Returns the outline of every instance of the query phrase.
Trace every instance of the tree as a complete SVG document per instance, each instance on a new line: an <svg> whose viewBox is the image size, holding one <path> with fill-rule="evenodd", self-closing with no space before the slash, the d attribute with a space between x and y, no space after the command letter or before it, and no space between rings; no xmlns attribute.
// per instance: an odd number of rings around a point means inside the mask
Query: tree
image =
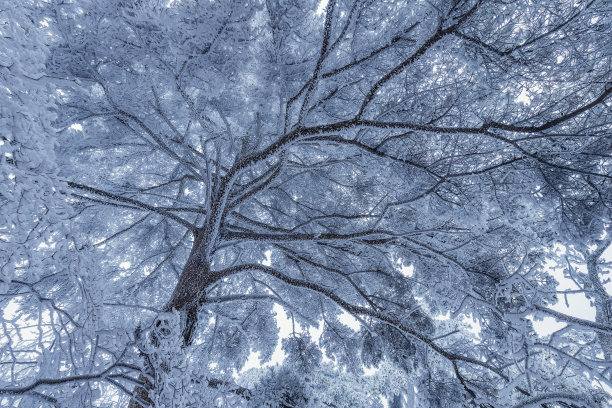
<svg viewBox="0 0 612 408"><path fill-rule="evenodd" d="M4 403L22 406L323 406L345 402L350 387L371 387L370 406L390 377L401 379L399 388L423 406L603 406L609 401L612 379L607 358L610 319L593 321L560 313L550 307L557 301L556 282L546 264L555 244L582 249L604 238L611 221L611 6L605 0L530 2L499 0L396 2L383 0L330 0L326 2L279 0L198 2L194 0L35 1L2 9L16 34L4 38L16 61L35 59L33 80L20 88L12 82L29 74L2 62L8 106L46 124L33 134L52 171L33 165L33 158L14 159L16 153L3 152L3 182L11 188L38 193L31 200L37 207L20 210L14 193L0 212L9 226L1 228L0 237L9 255L28 248L27 260L12 255L2 260L4 315L0 396ZM232 375L256 351L263 362L270 359L279 340L274 305L289 312L297 328L285 344L288 354L309 350L316 357L307 367L290 362L250 383ZM533 321L551 315L567 325L545 339L534 332ZM384 373L367 384L359 380L364 366L379 367ZM62 217L38 216L42 208L66 208ZM323 325L320 339L310 341L307 327ZM360 322L356 332L342 322L346 313ZM47 196L36 184L36 177L51 181ZM320 364L321 349L335 365ZM342 372L333 384L321 379ZM18 136L4 137L3 149ZM50 231L43 239L30 231Z"/></svg>

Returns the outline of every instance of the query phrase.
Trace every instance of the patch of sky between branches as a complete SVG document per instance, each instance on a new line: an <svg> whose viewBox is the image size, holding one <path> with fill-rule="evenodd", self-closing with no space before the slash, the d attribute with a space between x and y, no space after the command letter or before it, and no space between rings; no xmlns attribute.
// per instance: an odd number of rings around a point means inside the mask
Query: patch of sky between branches
<svg viewBox="0 0 612 408"><path fill-rule="evenodd" d="M317 16L323 15L324 12L328 4L328 1L330 0L321 0L317 8L316 13Z"/></svg>
<svg viewBox="0 0 612 408"><path fill-rule="evenodd" d="M567 315L594 322L595 320L595 309L584 293L567 293L558 297L559 301L550 307L551 309ZM535 321L531 314L528 318L533 321L533 326L539 337L546 337L566 326L566 324L549 315ZM580 289L573 280L565 276L563 267L555 267L554 262L549 261L547 265L548 271L558 282L557 291L571 291ZM602 259L608 262L612 261L612 245L602 255ZM586 265L580 264L574 264L573 266L576 270L586 273ZM560 245L556 245L554 250L563 255L567 249ZM612 282L608 282L603 284L607 291L612 294Z"/></svg>

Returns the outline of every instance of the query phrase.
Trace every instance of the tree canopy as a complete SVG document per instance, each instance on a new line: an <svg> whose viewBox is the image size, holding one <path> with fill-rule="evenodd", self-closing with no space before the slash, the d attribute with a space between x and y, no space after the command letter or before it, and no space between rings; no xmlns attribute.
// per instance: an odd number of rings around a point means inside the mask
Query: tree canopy
<svg viewBox="0 0 612 408"><path fill-rule="evenodd" d="M612 291L606 251L612 244L612 6L608 0L240 0L26 0L0 3L0 405L20 407L383 407L605 407L612 402ZM270 364L279 348L285 355L280 366L242 370L249 358ZM286 315L292 329L281 336L279 323ZM581 301L595 315L592 319L577 310ZM555 322L555 328L542 333L543 321Z"/></svg>

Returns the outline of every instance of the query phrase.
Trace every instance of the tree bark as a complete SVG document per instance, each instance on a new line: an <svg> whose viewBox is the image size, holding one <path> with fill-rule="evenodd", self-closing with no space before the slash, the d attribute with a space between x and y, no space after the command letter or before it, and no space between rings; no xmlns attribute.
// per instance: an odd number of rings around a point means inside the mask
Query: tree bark
<svg viewBox="0 0 612 408"><path fill-rule="evenodd" d="M190 345L193 339L197 322L198 307L201 303L207 287L219 278L211 274L208 262L201 258L195 241L194 246L181 274L170 299L163 309L164 312L179 311L182 317L182 327L183 347ZM156 406L148 394L154 389L154 385L150 380L156 377L151 363L145 363L145 373L140 374L139 379L144 385L139 385L134 388L133 396L127 408L147 408ZM142 406L142 401L148 406ZM147 361L149 356L144 356Z"/></svg>

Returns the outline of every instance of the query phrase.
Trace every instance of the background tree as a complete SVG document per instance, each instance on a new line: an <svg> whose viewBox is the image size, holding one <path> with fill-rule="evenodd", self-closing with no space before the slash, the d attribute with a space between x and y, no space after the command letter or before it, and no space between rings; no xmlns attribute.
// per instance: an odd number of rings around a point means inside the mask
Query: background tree
<svg viewBox="0 0 612 408"><path fill-rule="evenodd" d="M92 331L95 319L87 308L88 319L75 320L73 312L86 304L81 292L90 281L81 279L89 259L75 250L75 237L70 234L71 205L62 191L68 186L59 179L54 149L58 145L52 122L57 118L53 111L56 83L45 76L45 61L49 54L49 31L43 28L45 5L38 1L6 2L0 4L0 297L2 323L0 329L0 405L11 405L7 398L14 386L26 385L28 397L20 403L29 406L54 404L57 400L29 383L38 376L61 379L68 360L76 366L88 358L83 353L85 339L77 328ZM92 399L87 386L68 394ZM65 303L59 299L72 299Z"/></svg>
<svg viewBox="0 0 612 408"><path fill-rule="evenodd" d="M407 2L354 0L305 1L83 1L25 5L8 26L25 32L5 39L19 61L31 54L18 48L27 38L25 27L42 35L31 52L46 74L38 80L55 86L37 97L35 85L25 87L31 103L17 103L20 90L10 83L24 73L3 67L10 101L30 116L49 100L55 102L56 156L44 174L59 169L52 188L67 219L44 221L63 228L42 243L33 234L17 239L29 227L11 221L19 216L19 207L2 207L7 224L1 236L9 254L29 247L33 257L50 260L63 247L64 258L37 274L33 262L7 257L2 269L12 277L2 296L4 310L1 398L14 405L175 406L261 404L317 406L348 403L347 389L358 387L364 365L383 368L362 404L373 402L392 372L401 380L397 388L424 406L604 406L612 388L605 340L612 329L609 320L590 321L554 311L557 284L547 265L554 243L581 249L602 238L609 225L610 191L611 9L606 0L544 2L480 0ZM279 340L274 305L286 309L298 328L292 339L306 339L307 328L322 325L321 338L303 343L315 355L322 350L344 374L333 384L322 380L334 368L312 361L307 369L293 361L251 383L233 376L253 352L268 362ZM1 163L12 187L41 191L12 168L33 167L31 158L20 163L9 151ZM531 320L551 315L568 325L544 339L536 334ZM347 313L361 324L358 332L343 323ZM27 210L23 223L38 222L37 210ZM37 133L37 140L50 140L51 129ZM303 349L285 342L289 356ZM52 199L43 194L34 201L42 206ZM303 372L313 373L311 384L303 383Z"/></svg>

